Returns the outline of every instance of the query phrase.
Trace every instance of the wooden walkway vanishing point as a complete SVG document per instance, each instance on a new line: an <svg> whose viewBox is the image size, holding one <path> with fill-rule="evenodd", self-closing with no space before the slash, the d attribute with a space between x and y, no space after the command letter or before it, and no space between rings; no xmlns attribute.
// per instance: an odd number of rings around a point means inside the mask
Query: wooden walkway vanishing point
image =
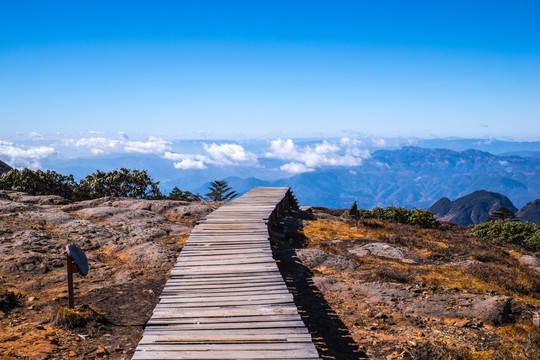
<svg viewBox="0 0 540 360"><path fill-rule="evenodd" d="M209 215L194 228L180 255L162 292L160 301L146 327L133 359L301 359L307 360L320 359L307 329L298 313L297 309L273 258L269 240L268 224L282 209L297 206L289 188L267 188L259 187L224 205Z"/></svg>

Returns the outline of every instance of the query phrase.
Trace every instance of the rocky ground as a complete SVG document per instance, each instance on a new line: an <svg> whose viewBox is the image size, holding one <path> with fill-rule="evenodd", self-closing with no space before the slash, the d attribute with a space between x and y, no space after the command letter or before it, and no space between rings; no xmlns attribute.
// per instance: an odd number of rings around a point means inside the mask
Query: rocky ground
<svg viewBox="0 0 540 360"><path fill-rule="evenodd" d="M328 359L540 359L540 328L532 323L540 307L540 263L537 256L517 248L469 237L464 227L445 225L440 229L422 229L410 226L372 221L361 222L358 226L336 216L341 212L316 209L312 213L297 211L289 214L273 229L272 238L275 256L322 357ZM169 272L196 221L215 209L220 204L106 198L76 203L54 196L31 196L20 193L1 191L0 199L0 359L90 359L94 358L129 359L150 316ZM65 244L75 244L86 252L91 269L87 277L75 276L75 311L66 310Z"/></svg>
<svg viewBox="0 0 540 360"><path fill-rule="evenodd" d="M317 341L319 350L325 358L352 359L540 359L540 329L537 318L540 307L540 262L536 256L516 247L502 245L468 236L464 227L445 224L439 229L423 229L406 225L385 223L375 220L362 221L358 224L336 217L340 212L321 209L311 215L304 213L292 214L281 222L274 235L275 252L282 270L295 293L298 305L305 311L304 318Z"/></svg>
<svg viewBox="0 0 540 360"><path fill-rule="evenodd" d="M194 223L217 207L215 203L192 203L163 200L158 201L106 198L71 204L63 198L52 196L31 196L21 193L0 191L0 358L27 359L46 359L50 358L83 359L102 357L114 359L130 359L142 332L143 326L150 316L166 279ZM90 268L88 276L74 275L76 311L66 310L67 303L65 246L73 243L87 254Z"/></svg>

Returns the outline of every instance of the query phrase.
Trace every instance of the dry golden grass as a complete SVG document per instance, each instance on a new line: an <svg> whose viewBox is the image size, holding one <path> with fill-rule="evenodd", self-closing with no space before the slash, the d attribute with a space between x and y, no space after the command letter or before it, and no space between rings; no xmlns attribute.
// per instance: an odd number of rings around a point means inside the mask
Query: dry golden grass
<svg viewBox="0 0 540 360"><path fill-rule="evenodd" d="M103 247L96 251L96 255L100 255L107 259L109 263L113 266L119 267L120 268L124 268L128 265L130 265L130 263L127 257L123 253L109 247Z"/></svg>
<svg viewBox="0 0 540 360"><path fill-rule="evenodd" d="M502 293L505 289L495 284L484 281L466 272L461 268L455 266L437 265L422 266L422 268L430 272L417 276L418 280L419 280L426 284L439 287L443 286L477 291L482 292L497 291Z"/></svg>
<svg viewBox="0 0 540 360"><path fill-rule="evenodd" d="M444 291L444 287L475 293L489 293L496 292L514 298L516 303L516 311L540 306L540 276L528 267L520 265L517 259L527 252L518 247L473 237L466 234L466 228L448 225L439 229L422 229L407 225L378 222L368 223L361 221L356 229L353 222L342 220L319 220L310 222L304 229L307 246L317 247L329 253L344 255L361 265L351 276L362 282L394 282L414 284L418 281L433 287L431 291ZM465 329L471 337L462 342L457 337L445 339L439 336L432 336L421 341L415 347L410 349L405 359L431 359L512 360L540 359L540 328L525 324L514 324L499 328L487 327L483 330L491 332L489 343L483 338L476 338L478 329ZM408 249L415 263L407 263L399 260L377 257L356 257L348 250L353 246L365 244L370 241L384 242L399 247ZM321 269L322 272L331 272L331 269Z"/></svg>
<svg viewBox="0 0 540 360"><path fill-rule="evenodd" d="M305 236L311 241L316 240L328 240L337 239L346 240L369 239L376 240L383 236L389 236L392 232L388 229L382 226L382 221L372 220L369 222L363 222L356 228L346 221L335 220L325 221L317 220L319 221L310 221L308 225L304 227L303 231ZM381 224L381 226L370 226L367 224Z"/></svg>
<svg viewBox="0 0 540 360"><path fill-rule="evenodd" d="M373 270L374 278L387 281L410 282L416 279L428 285L461 289L478 292L488 292L495 291L535 305L540 304L540 277L532 270L519 264L516 259L520 253L510 246L468 236L463 228L452 228L448 230L422 229L412 226L397 224L390 224L375 220L362 221L356 229L353 222L342 220L319 220L310 222L303 230L309 244L316 246L329 253L348 255L347 246L340 246L339 241L372 240L388 243L415 251L419 256L427 261L433 260L444 261L444 264L408 264L398 261L367 257L357 258L357 262L362 264L362 270ZM479 260L478 264L462 266L449 263L466 260Z"/></svg>
<svg viewBox="0 0 540 360"><path fill-rule="evenodd" d="M91 322L102 323L102 324L107 323L105 316L100 312L90 306L82 306L75 309L64 308L64 307L59 308L53 316L52 322L55 326L66 329L72 329L81 328L85 326Z"/></svg>
<svg viewBox="0 0 540 360"><path fill-rule="evenodd" d="M505 326L497 330L498 335L502 338L501 345L507 352L513 355L512 359L540 359L540 328L532 325L533 324L514 324L512 325Z"/></svg>
<svg viewBox="0 0 540 360"><path fill-rule="evenodd" d="M189 238L188 236L177 236L177 244L182 245L184 245Z"/></svg>

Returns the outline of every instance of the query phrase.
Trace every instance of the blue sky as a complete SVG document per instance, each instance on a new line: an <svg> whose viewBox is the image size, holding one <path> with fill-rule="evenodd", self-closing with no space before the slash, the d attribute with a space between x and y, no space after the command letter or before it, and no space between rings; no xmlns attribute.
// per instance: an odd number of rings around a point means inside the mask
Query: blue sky
<svg viewBox="0 0 540 360"><path fill-rule="evenodd" d="M350 136L489 137L540 140L540 4L534 1L320 1L113 1L74 2L70 1L5 1L0 4L0 120L2 124L2 140L7 141L18 133L73 134L87 131L120 132L165 138L230 138L253 137L266 138Z"/></svg>

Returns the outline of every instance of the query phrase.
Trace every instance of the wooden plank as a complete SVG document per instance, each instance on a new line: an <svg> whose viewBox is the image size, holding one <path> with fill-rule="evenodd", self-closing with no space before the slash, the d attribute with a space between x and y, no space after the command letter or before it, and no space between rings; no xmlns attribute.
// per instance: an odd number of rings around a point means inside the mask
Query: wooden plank
<svg viewBox="0 0 540 360"><path fill-rule="evenodd" d="M162 291L162 295L175 294L179 296L202 297L206 297L227 295L229 293L236 293L237 291L238 285L230 286L224 287L226 286L213 285L215 286L202 288L202 286L184 287L172 286L168 286ZM251 287L243 287L242 290L247 291L253 294L264 294L289 293L289 292L286 286L282 284L277 284L279 285Z"/></svg>
<svg viewBox="0 0 540 360"><path fill-rule="evenodd" d="M245 323L266 321L267 322L282 321L297 320L301 320L300 315L296 314L290 314L286 315L285 314L281 315L271 315L249 316L223 317L205 318L207 317L187 318L174 318L160 319L159 322L153 319L149 319L148 325L177 324L186 324L209 323L228 323L241 322Z"/></svg>
<svg viewBox="0 0 540 360"><path fill-rule="evenodd" d="M193 295L189 297L174 295L162 295L160 298L167 301L184 302L188 303L197 301L204 302L214 302L218 301L225 302L229 301L240 302L240 303L244 301L248 304L248 302L258 300L267 300L269 299L277 301L293 301L292 295L288 292L285 294L277 294L273 293L269 294L254 294L248 291L244 292L239 292L235 294L228 295L224 295L219 297L211 297L207 296Z"/></svg>
<svg viewBox="0 0 540 360"><path fill-rule="evenodd" d="M292 314L298 313L296 306L290 305L272 306L266 305L234 307L225 307L189 308L173 308L169 306L161 306L159 303L154 310L153 317L159 318L176 317L182 318L201 317L212 317L235 316L248 316L269 315Z"/></svg>
<svg viewBox="0 0 540 360"><path fill-rule="evenodd" d="M309 333L304 326L295 328L285 327L287 328L275 328L253 329L230 329L226 331L204 330L183 330L185 331L178 330L171 332L165 331L159 328L155 330L153 326L145 329L144 335L155 335L159 336L167 334L173 334L179 338L190 338L196 335L206 339L208 341L215 339L219 340L223 338L224 335L229 336L258 335L257 336L279 335L286 338L291 334L302 334L309 335Z"/></svg>
<svg viewBox="0 0 540 360"><path fill-rule="evenodd" d="M211 299L205 298L193 299L187 299L169 296L160 298L160 304L164 306L167 304L171 304L175 307L180 308L191 308L214 307L227 307L232 306L255 305L271 305L284 304L288 303L293 304L292 297L286 296L278 296L256 299L245 297L241 299L234 299L234 297L227 297L227 299Z"/></svg>
<svg viewBox="0 0 540 360"><path fill-rule="evenodd" d="M196 344L174 343L171 342L167 343L162 343L144 344L140 347L139 351L212 351L210 352L219 351L252 351L257 349L261 351L272 350L294 350L299 351L303 344L301 343L269 343L265 342L257 343L252 342L250 343L224 344L226 343L208 344Z"/></svg>
<svg viewBox="0 0 540 360"><path fill-rule="evenodd" d="M316 353L310 352L287 350L281 351L277 350L273 351L269 350L263 351L254 350L250 351L216 351L214 352L204 351L142 351L136 350L136 351L132 359L135 360L148 359L164 360L171 359L188 359L209 360L222 359L220 360L231 359L253 360L258 359L275 359L279 360L288 359L320 359Z"/></svg>

